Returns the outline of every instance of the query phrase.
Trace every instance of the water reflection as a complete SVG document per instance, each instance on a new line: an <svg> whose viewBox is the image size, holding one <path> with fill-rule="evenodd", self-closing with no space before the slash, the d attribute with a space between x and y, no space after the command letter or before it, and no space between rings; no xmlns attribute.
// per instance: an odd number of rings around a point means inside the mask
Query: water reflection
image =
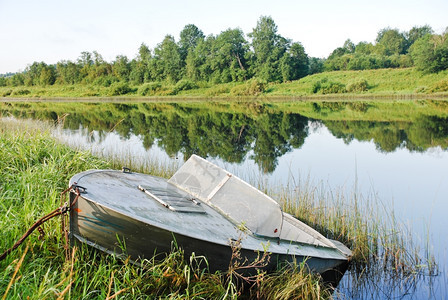
<svg viewBox="0 0 448 300"><path fill-rule="evenodd" d="M373 141L378 151L388 153L401 148L421 152L438 146L445 152L448 148L448 105L443 101L428 101L394 103L393 107L389 102L308 102L286 103L224 103L220 102L166 103L65 103L53 102L1 103L1 115L12 115L16 117L26 117L63 122L65 129L77 130L82 126L91 132L96 131L98 142L105 138L107 132L114 131L124 139L128 139L133 135L139 136L146 151L155 145L171 156L181 155L187 159L193 153L205 157L212 157L231 163L241 163L249 158L255 162L263 173L272 173L277 167L279 158L294 149L301 148L309 134L309 122L321 123L336 137L342 139L348 144L354 140L361 141Z"/></svg>
<svg viewBox="0 0 448 300"><path fill-rule="evenodd" d="M193 153L203 156L245 179L249 177L268 179L270 183L303 186L299 181L308 181L308 174L312 174L310 187L319 191L328 185L331 192L353 195L352 183L356 182L356 192L368 198L365 202L368 207L370 196L388 211L396 212L396 218L406 225L403 234L427 238L421 242L422 252L429 251L436 256L442 275L428 278L416 274L403 278L384 276L377 280L379 275L353 270L345 275L339 287L343 298L361 299L392 298L442 298L448 294L446 289L447 249L446 229L448 225L446 196L448 192L448 101L437 101L367 102L308 102L268 103L248 102L244 103L208 102L174 103L80 103L45 102L29 103L0 103L2 116L12 115L19 118L23 117L55 121L63 124L65 134L76 143L86 143L97 152L126 152L133 160L154 157L159 161L174 161L169 157L179 157L179 164ZM322 195L320 191L315 198L331 199L332 195ZM261 176L241 172L260 170ZM125 149L115 150L125 144ZM332 189L341 186L341 191Z"/></svg>

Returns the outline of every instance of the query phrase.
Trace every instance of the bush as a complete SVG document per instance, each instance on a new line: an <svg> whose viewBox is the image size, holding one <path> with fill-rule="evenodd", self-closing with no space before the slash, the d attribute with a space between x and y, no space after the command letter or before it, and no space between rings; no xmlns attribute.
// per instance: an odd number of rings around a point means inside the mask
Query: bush
<svg viewBox="0 0 448 300"><path fill-rule="evenodd" d="M206 91L206 96L217 96L223 94L229 93L230 92L230 88L228 86L222 85L218 85L220 86L215 86L211 88Z"/></svg>
<svg viewBox="0 0 448 300"><path fill-rule="evenodd" d="M448 80L446 79L444 79L437 82L433 85L430 87L429 92L447 92L448 90Z"/></svg>
<svg viewBox="0 0 448 300"><path fill-rule="evenodd" d="M152 82L143 85L139 88L138 93L139 94L143 96L153 95L162 88L162 84L158 82Z"/></svg>
<svg viewBox="0 0 448 300"><path fill-rule="evenodd" d="M363 112L361 113L366 113L370 107L371 105L365 102L357 101L353 102L349 102L348 104L348 107L354 111Z"/></svg>
<svg viewBox="0 0 448 300"><path fill-rule="evenodd" d="M257 96L265 92L267 84L266 81L256 78L254 78L241 85L236 86L230 90L231 94L235 96Z"/></svg>
<svg viewBox="0 0 448 300"><path fill-rule="evenodd" d="M2 95L2 97L6 97L11 95L12 91L13 90L9 89L5 91L4 91Z"/></svg>
<svg viewBox="0 0 448 300"><path fill-rule="evenodd" d="M358 79L358 80L351 82L347 85L347 88L346 88L348 92L363 92L367 91L369 86L367 80L363 79Z"/></svg>
<svg viewBox="0 0 448 300"><path fill-rule="evenodd" d="M414 91L414 93L426 93L428 91L427 87L423 86L419 86L421 87L417 87Z"/></svg>
<svg viewBox="0 0 448 300"><path fill-rule="evenodd" d="M132 90L127 83L123 82L119 82L111 85L109 92L110 95L113 96L124 95L130 93Z"/></svg>
<svg viewBox="0 0 448 300"><path fill-rule="evenodd" d="M314 83L313 84L312 89L312 93L330 94L339 93L343 93L347 92L346 86L344 84L337 82L330 81L326 78L323 79L318 81Z"/></svg>
<svg viewBox="0 0 448 300"><path fill-rule="evenodd" d="M194 82L189 80L184 79L179 81L178 81L174 88L175 94L176 94L181 91L195 89L199 88L198 87Z"/></svg>
<svg viewBox="0 0 448 300"><path fill-rule="evenodd" d="M118 78L114 76L109 75L107 76L102 76L98 78L94 81L94 85L104 86L105 87L109 87L114 83L119 82L119 80Z"/></svg>
<svg viewBox="0 0 448 300"><path fill-rule="evenodd" d="M27 95L31 93L30 90L26 89L17 89L19 90L14 90L11 94L12 96L16 96Z"/></svg>

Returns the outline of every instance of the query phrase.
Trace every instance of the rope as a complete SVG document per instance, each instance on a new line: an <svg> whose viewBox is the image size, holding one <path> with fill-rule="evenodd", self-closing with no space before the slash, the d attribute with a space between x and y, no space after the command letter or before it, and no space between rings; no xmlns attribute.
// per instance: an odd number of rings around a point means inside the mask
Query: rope
<svg viewBox="0 0 448 300"><path fill-rule="evenodd" d="M66 217L67 213L73 206L77 201L80 195L79 186L73 185L61 193L61 202L62 204L63 196L69 191L75 192L76 196L72 203L70 205L66 202L48 214L41 218L33 224L19 240L10 248L5 251L0 257L0 261L4 260L8 255L22 244L25 240L34 230L38 229L42 237L43 231L40 227L42 224L53 218L57 216L62 215L61 227L64 234L65 240L65 244L64 248L68 251L68 232L66 228L66 220L64 220L64 216Z"/></svg>

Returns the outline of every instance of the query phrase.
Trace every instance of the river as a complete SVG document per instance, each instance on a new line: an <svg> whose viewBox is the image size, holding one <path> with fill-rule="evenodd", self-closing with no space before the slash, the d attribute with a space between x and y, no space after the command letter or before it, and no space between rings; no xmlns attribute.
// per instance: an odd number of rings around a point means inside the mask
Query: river
<svg viewBox="0 0 448 300"><path fill-rule="evenodd" d="M448 196L448 104L444 101L414 101L367 101L356 103L351 102L275 103L190 102L134 103L59 103L55 102L19 103L1 103L2 115L12 115L19 118L51 119L64 125L54 132L57 137L73 146L91 150L102 155L125 155L136 161L149 159L178 166L193 153L200 155L254 184L262 182L270 186L296 186L302 189L304 184L348 195L355 193L375 201L376 205L392 212L404 235L408 235L423 257L433 256L437 265L435 276L423 271L412 279L392 280L385 276L375 283L357 279L358 274L348 271L339 285L336 297L357 299L362 298L441 299L448 297L447 260Z"/></svg>

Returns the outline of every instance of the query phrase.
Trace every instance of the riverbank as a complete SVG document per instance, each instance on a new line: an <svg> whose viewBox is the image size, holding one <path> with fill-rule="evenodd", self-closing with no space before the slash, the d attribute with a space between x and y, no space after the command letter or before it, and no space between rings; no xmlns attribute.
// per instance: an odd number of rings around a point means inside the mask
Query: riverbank
<svg viewBox="0 0 448 300"><path fill-rule="evenodd" d="M65 259L59 219L53 219L43 225L44 239L39 239L37 234L33 234L16 250L0 262L0 294L5 298L30 298L34 299L57 298L67 298L80 299L89 298L112 299L118 296L133 299L143 297L178 299L220 299L253 298L259 296L265 299L282 299L298 298L329 299L331 290L319 283L318 277L306 273L306 269L292 273L288 268L268 276L263 273L242 290L241 279L229 268L228 272L211 273L198 267L203 257L184 258L183 251L173 246L173 250L166 257L150 258L139 265L135 265L95 250L85 245L72 248L69 261ZM1 119L0 124L0 224L2 230L2 238L0 242L0 254L14 244L18 239L36 220L60 205L60 194L66 187L69 179L73 174L89 169L118 167L113 162L94 157L87 152L73 150L55 141L50 135L48 123L27 121L19 122L13 119ZM151 174L162 176L169 176L171 170L162 167Z"/></svg>
<svg viewBox="0 0 448 300"><path fill-rule="evenodd" d="M25 244L0 264L4 270L0 280L0 295L5 293L10 282L13 288L9 292L8 296L24 297L28 295L40 298L69 295L74 298L93 297L105 298L119 293L131 297L150 295L155 297L214 298L238 296L240 291L236 285L235 278L225 273L211 274L182 259L181 251L175 250L165 259L160 261L150 260L141 268L121 262L110 256L99 253L87 247L82 247L72 254L72 261L65 261L59 229L59 224L56 219L45 226L46 238L40 241L35 234L29 238L27 249ZM354 258L348 274L361 290L370 284L377 286L378 279L391 278L396 281L413 282L426 274L433 275L438 271L430 252L426 257L420 256L418 247L390 212L384 212L381 203L354 193L346 205L342 194L335 195L333 191L325 191L307 183L303 186L290 188L259 186L282 204L284 210L293 214L330 237L341 240L353 250ZM0 187L0 224L4 234L0 244L1 252L12 245L17 238L41 215L59 206L59 195L73 174L92 168L119 168L129 159L122 156L106 160L97 158L86 152L73 150L58 143L50 136L49 128L40 128L28 121L22 123L9 119L0 122L0 169L2 181ZM282 271L272 275L263 274L249 292L253 296L259 294L268 299L278 297L280 290L286 297L329 298L328 291L318 283L317 278L298 272ZM170 168L159 166L153 169L151 163L136 170L168 178L171 172ZM19 277L10 279L16 268L20 272ZM19 260L23 256L23 263Z"/></svg>
<svg viewBox="0 0 448 300"><path fill-rule="evenodd" d="M332 99L419 99L423 98L438 99L448 99L448 71L444 71L434 74L427 74L417 71L413 67L403 69L386 69L355 71L343 71L325 72L307 76L299 80L283 83L267 83L254 79L244 82L220 84L215 85L207 83L182 80L175 84L153 82L135 86L131 83L119 82L106 86L82 84L67 85L0 87L0 95L4 100L11 99L82 99L87 100L92 99L121 100L130 99L134 100L183 99L230 99L253 98L274 100L279 99L299 100Z"/></svg>

